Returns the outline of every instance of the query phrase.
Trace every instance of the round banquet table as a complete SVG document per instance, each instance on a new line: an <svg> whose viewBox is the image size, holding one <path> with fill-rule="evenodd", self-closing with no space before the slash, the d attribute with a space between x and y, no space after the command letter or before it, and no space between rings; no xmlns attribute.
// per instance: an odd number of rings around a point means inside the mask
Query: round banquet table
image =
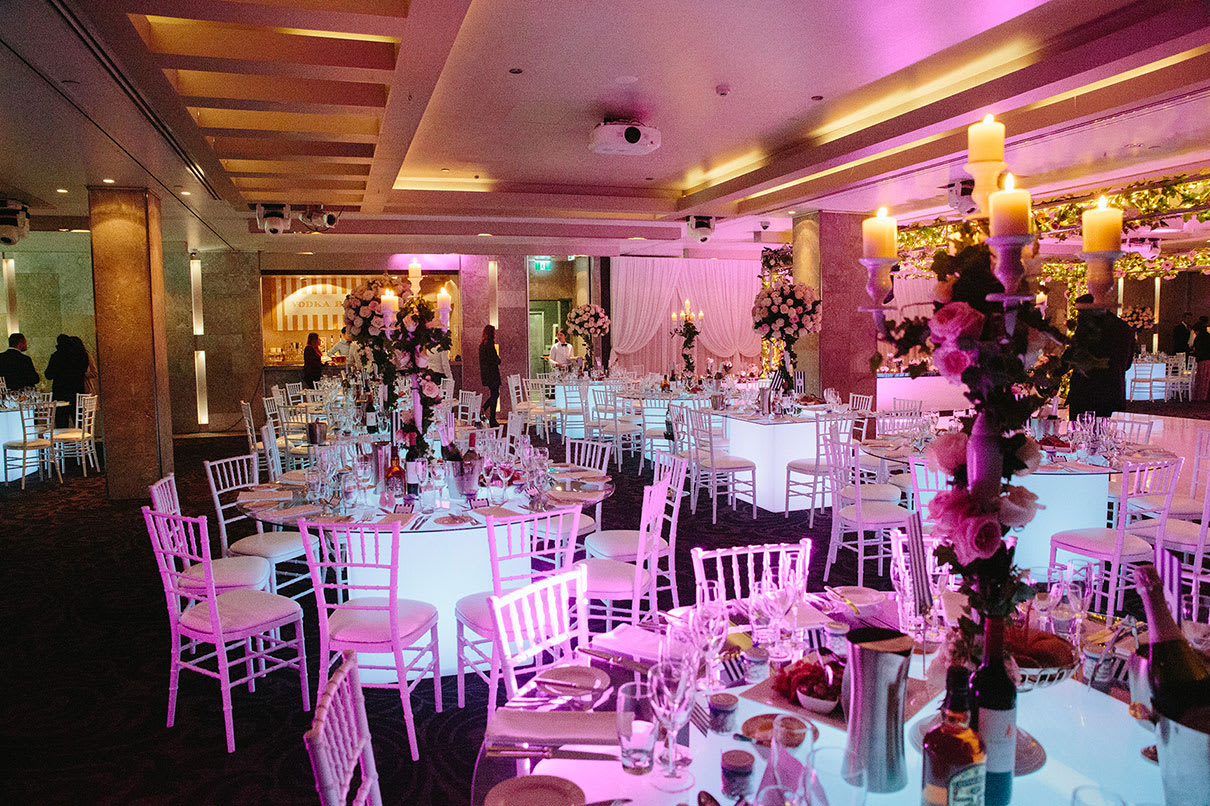
<svg viewBox="0 0 1210 806"><path fill-rule="evenodd" d="M1041 465L1033 474L1013 479L1013 483L1029 490L1038 496L1039 509L1028 525L1008 533L1016 538L1015 564L1023 568L1046 566L1050 560L1050 536L1063 530L1105 526L1111 475L1120 472L1120 468L1077 462L1049 462ZM922 454L904 448L884 447L885 441L874 440L872 444L862 444L866 453L892 463L907 464L912 457L923 458ZM917 503L918 509L925 505L927 501Z"/></svg>
<svg viewBox="0 0 1210 806"><path fill-rule="evenodd" d="M469 512L470 522L459 524L438 524L438 519L453 513L465 513L462 500L441 501L438 511L431 515L389 515L377 505L378 493L372 491L351 508L349 515L338 516L305 502L300 470L282 476L287 483L274 486L291 494L290 498L276 501L258 501L238 505L248 516L265 524L292 527L301 519L342 522L381 522L393 517L402 522L398 583L400 596L430 603L438 610L439 653L442 674L454 674L457 670L455 604L464 596L477 592L490 592L494 586L483 509ZM612 480L601 485L599 489L584 489L584 483L556 479L550 495L570 494L563 502L551 501L556 507L579 503L583 507L593 506L611 496L615 489ZM529 514L527 498L511 493L502 508L516 514ZM380 584L372 575L386 572L354 569L350 581ZM392 674L387 671L364 669L362 675L367 681L379 682L391 679ZM392 665L389 657L362 653L366 664ZM525 569L504 567L504 575L523 573Z"/></svg>

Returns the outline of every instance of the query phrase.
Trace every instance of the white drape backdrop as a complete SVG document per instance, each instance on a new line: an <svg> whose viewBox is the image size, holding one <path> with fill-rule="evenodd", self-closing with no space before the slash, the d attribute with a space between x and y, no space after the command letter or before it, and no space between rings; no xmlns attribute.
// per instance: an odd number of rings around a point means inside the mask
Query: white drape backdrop
<svg viewBox="0 0 1210 806"><path fill-rule="evenodd" d="M889 315L896 320L907 317L931 316L933 311L932 303L936 284L935 278L927 277L919 277L901 278L897 276L893 281L894 298L891 304L898 309L897 313Z"/></svg>
<svg viewBox="0 0 1210 806"><path fill-rule="evenodd" d="M759 362L760 342L751 325L751 306L760 285L758 260L728 260L621 257L612 261L611 284L611 364L633 370L663 372L680 365L680 339L669 334L673 326L671 313L682 309L684 300L688 297L694 310L703 310L706 316L699 326L701 331L695 346L697 368L704 371L707 359L732 360L738 367Z"/></svg>

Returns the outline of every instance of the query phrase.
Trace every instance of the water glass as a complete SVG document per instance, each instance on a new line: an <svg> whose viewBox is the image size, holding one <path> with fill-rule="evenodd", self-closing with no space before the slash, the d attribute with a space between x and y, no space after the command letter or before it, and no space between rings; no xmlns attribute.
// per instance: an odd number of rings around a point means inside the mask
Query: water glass
<svg viewBox="0 0 1210 806"><path fill-rule="evenodd" d="M1197 651L1210 654L1210 596L1204 595L1185 594L1181 598L1181 627L1183 635L1193 648Z"/></svg>
<svg viewBox="0 0 1210 806"><path fill-rule="evenodd" d="M774 719L771 738L770 761L776 783L800 792L810 755L814 748L814 734L809 724L799 717L789 714L781 714Z"/></svg>
<svg viewBox="0 0 1210 806"><path fill-rule="evenodd" d="M1124 798L1110 790L1096 785L1086 785L1075 788L1072 793L1071 806L1127 806Z"/></svg>
<svg viewBox="0 0 1210 806"><path fill-rule="evenodd" d="M305 470L304 473L305 493L306 499L309 503L315 503L319 501L322 496L322 478L321 474L317 468L312 467Z"/></svg>
<svg viewBox="0 0 1210 806"><path fill-rule="evenodd" d="M763 787L752 802L754 806L801 806L806 803L801 792L795 788L774 784Z"/></svg>
<svg viewBox="0 0 1210 806"><path fill-rule="evenodd" d="M623 771L633 775L643 775L651 772L654 764L654 748L658 732L648 684L644 682L627 682L618 687L617 702L617 728Z"/></svg>
<svg viewBox="0 0 1210 806"><path fill-rule="evenodd" d="M856 758L843 747L822 747L812 751L808 760L809 771L803 779L804 806L865 806L867 789L865 771Z"/></svg>

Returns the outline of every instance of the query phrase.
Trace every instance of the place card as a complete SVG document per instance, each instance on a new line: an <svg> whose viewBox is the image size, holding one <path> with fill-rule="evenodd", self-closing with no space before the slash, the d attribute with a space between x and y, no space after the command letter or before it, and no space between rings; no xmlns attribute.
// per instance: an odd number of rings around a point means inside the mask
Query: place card
<svg viewBox="0 0 1210 806"><path fill-rule="evenodd" d="M470 501L470 509L477 509L489 506L490 502L487 498L477 497Z"/></svg>
<svg viewBox="0 0 1210 806"><path fill-rule="evenodd" d="M414 512L414 504L411 502L402 502L395 505L392 512L399 514L410 513Z"/></svg>

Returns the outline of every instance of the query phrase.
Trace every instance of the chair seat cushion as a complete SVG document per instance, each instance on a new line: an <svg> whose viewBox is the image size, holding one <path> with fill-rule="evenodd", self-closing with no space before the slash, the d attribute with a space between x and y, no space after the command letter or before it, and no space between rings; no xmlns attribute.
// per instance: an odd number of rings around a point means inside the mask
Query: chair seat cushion
<svg viewBox="0 0 1210 806"><path fill-rule="evenodd" d="M587 595L591 598L615 599L632 597L634 590L636 565L629 563L611 559L591 558L583 561L588 570ZM640 588L645 590L650 580L649 572L643 570L640 579Z"/></svg>
<svg viewBox="0 0 1210 806"><path fill-rule="evenodd" d="M1203 507L1203 500L1186 495L1174 494L1169 511L1170 517L1200 518ZM1163 508L1166 496L1159 494L1149 494L1131 498L1129 505L1131 510L1137 509L1158 511ZM1120 499L1120 495L1111 496L1115 502Z"/></svg>
<svg viewBox="0 0 1210 806"><path fill-rule="evenodd" d="M594 532L597 528L597 524L594 518L586 513L582 513L579 520L578 538Z"/></svg>
<svg viewBox="0 0 1210 806"><path fill-rule="evenodd" d="M1190 552L1195 551L1200 540L1201 524L1171 517L1166 520L1164 535L1164 544L1166 548L1177 548L1181 551ZM1144 538L1151 542L1156 540L1159 524L1159 520L1151 520L1133 524L1129 528L1130 533Z"/></svg>
<svg viewBox="0 0 1210 806"><path fill-rule="evenodd" d="M902 490L894 484L864 483L860 486L863 504L867 502L898 502L902 495ZM844 500L854 500L856 493L853 485L849 485L842 488L841 493Z"/></svg>
<svg viewBox="0 0 1210 806"><path fill-rule="evenodd" d="M713 457L706 455L699 456L698 461L703 468L721 471L735 471L749 469L755 469L755 463L751 460L726 454L720 455L716 453Z"/></svg>
<svg viewBox="0 0 1210 806"><path fill-rule="evenodd" d="M907 509L892 503L881 501L864 501L861 508L863 525L870 526L891 525L901 523L905 523L910 513ZM857 505L851 505L841 508L840 517L845 521L855 522L857 518Z"/></svg>
<svg viewBox="0 0 1210 806"><path fill-rule="evenodd" d="M84 438L84 433L82 429L76 428L56 428L51 432L56 440L79 440ZM47 432L43 432L43 436L47 435Z"/></svg>
<svg viewBox="0 0 1210 806"><path fill-rule="evenodd" d="M1087 556L1106 559L1113 556L1117 535L1117 529L1102 527L1091 527L1082 529L1068 530L1056 533L1051 538L1051 544ZM1152 556L1153 550L1150 543L1134 534L1126 533L1123 543L1122 559L1138 559Z"/></svg>
<svg viewBox="0 0 1210 806"><path fill-rule="evenodd" d="M335 642L358 644L389 644L391 640L389 613L385 612L389 601L385 596L354 597L345 604L349 605L380 608L373 610L364 610L342 607L331 614L329 621L330 637ZM437 622L437 609L429 603L410 599L398 599L396 607L400 641L406 646Z"/></svg>
<svg viewBox="0 0 1210 806"><path fill-rule="evenodd" d="M52 445L50 439L40 438L36 438L24 442L20 440L5 442L3 447L12 450L41 450L50 449Z"/></svg>
<svg viewBox="0 0 1210 806"><path fill-rule="evenodd" d="M644 438L666 440L666 429L661 427L659 428L649 428L644 431Z"/></svg>
<svg viewBox="0 0 1210 806"><path fill-rule="evenodd" d="M482 591L464 596L457 601L455 607L455 618L480 635L485 636L491 636L495 634L495 628L489 602L492 591Z"/></svg>
<svg viewBox="0 0 1210 806"><path fill-rule="evenodd" d="M605 530L591 534L584 540L584 547L589 556L631 562L636 559L639 540L639 530L614 529L616 530ZM661 552L666 552L668 548L667 540L658 536L657 543Z"/></svg>
<svg viewBox="0 0 1210 806"><path fill-rule="evenodd" d="M217 591L241 588L261 588L267 585L271 571L271 565L266 559L256 556L237 556L216 559L211 562ZM190 587L205 588L204 567L200 562L185 570L181 583L182 587Z"/></svg>
<svg viewBox="0 0 1210 806"><path fill-rule="evenodd" d="M911 492L913 488L911 476L909 473L892 474L887 478L888 483L893 485L905 492Z"/></svg>
<svg viewBox="0 0 1210 806"><path fill-rule="evenodd" d="M826 460L813 458L799 458L791 461L787 463L787 469L792 472L803 473L814 475L822 475L827 473L828 469Z"/></svg>
<svg viewBox="0 0 1210 806"><path fill-rule="evenodd" d="M302 609L298 602L286 597L264 591L244 588L221 593L216 598L220 624L225 639L261 632L302 618ZM188 608L182 613L180 621L182 626L195 633L212 634L210 607L209 602L201 602Z"/></svg>
<svg viewBox="0 0 1210 806"><path fill-rule="evenodd" d="M237 541L229 547L234 554L262 557L272 563L302 557L304 553L301 533L296 530L284 530L282 531L268 531L251 535ZM313 547L318 547L318 538L313 536L311 542Z"/></svg>

